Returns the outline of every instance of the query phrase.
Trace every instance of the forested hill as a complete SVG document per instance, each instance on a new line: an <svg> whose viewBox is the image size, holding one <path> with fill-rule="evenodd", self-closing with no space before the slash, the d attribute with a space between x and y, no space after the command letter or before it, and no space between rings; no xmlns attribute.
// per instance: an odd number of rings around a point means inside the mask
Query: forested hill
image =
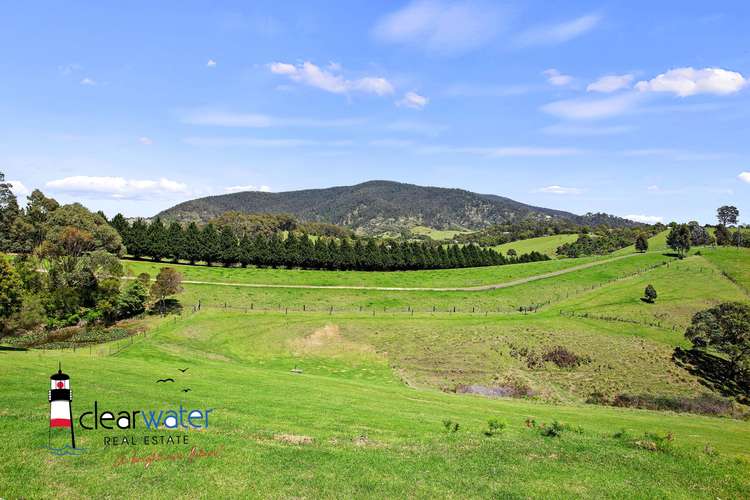
<svg viewBox="0 0 750 500"><path fill-rule="evenodd" d="M325 222L362 230L368 233L376 233L421 225L439 229L461 228L475 230L494 224L511 222L526 219L541 219L558 218L584 225L634 226L633 222L604 214L589 214L582 216L562 211L528 205L500 196L473 193L467 190L420 186L388 181L370 181L357 185L274 193L253 191L206 197L181 203L158 214L164 220L205 222L229 211L252 213L283 213L292 215L303 221Z"/></svg>

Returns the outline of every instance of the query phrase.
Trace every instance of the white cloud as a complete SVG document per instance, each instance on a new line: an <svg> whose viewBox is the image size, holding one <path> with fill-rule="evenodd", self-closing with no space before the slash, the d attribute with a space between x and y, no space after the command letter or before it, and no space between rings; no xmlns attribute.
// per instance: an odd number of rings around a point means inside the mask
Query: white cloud
<svg viewBox="0 0 750 500"><path fill-rule="evenodd" d="M562 43L582 35L596 27L601 20L601 16L596 14L588 14L575 19L557 24L536 27L519 34L516 41L519 46L548 45Z"/></svg>
<svg viewBox="0 0 750 500"><path fill-rule="evenodd" d="M502 30L504 24L497 6L487 2L475 1L414 0L402 8L380 19L372 30L375 38L383 42L410 45L426 51L447 54L457 54L475 49L490 41L498 31Z"/></svg>
<svg viewBox="0 0 750 500"><path fill-rule="evenodd" d="M587 86L586 90L590 92L594 92L609 93L629 87L634 77L632 74L624 74L622 75L607 75L601 77Z"/></svg>
<svg viewBox="0 0 750 500"><path fill-rule="evenodd" d="M139 142L144 145L151 145L153 144L153 140L151 138L144 136L138 139Z"/></svg>
<svg viewBox="0 0 750 500"><path fill-rule="evenodd" d="M738 176L738 179L747 183L750 183L750 172L746 171L742 171Z"/></svg>
<svg viewBox="0 0 750 500"><path fill-rule="evenodd" d="M725 95L738 92L747 84L747 80L740 73L718 68L711 68L695 69L691 67L684 67L670 70L647 81L639 81L634 88L642 92L669 92L684 97L703 93L708 94Z"/></svg>
<svg viewBox="0 0 750 500"><path fill-rule="evenodd" d="M556 86L566 86L570 84L573 80L573 76L563 74L555 68L551 68L544 71L542 74L546 76L549 83Z"/></svg>
<svg viewBox="0 0 750 500"><path fill-rule="evenodd" d="M251 191L270 192L269 186L263 185L259 186L251 185L238 185L234 186L230 186L223 189L227 193L234 193L238 192Z"/></svg>
<svg viewBox="0 0 750 500"><path fill-rule="evenodd" d="M206 108L200 108L186 111L181 114L181 122L193 125L247 128L292 127L327 128L332 127L348 127L360 124L365 120L361 118L329 119L314 119L302 117L277 117L261 114L232 112Z"/></svg>
<svg viewBox="0 0 750 500"><path fill-rule="evenodd" d="M89 195L97 195L117 199L139 199L144 197L181 194L189 194L188 185L164 178L156 180L148 180L126 179L122 177L94 176L72 176L47 182L46 186L56 191L70 194Z"/></svg>
<svg viewBox="0 0 750 500"><path fill-rule="evenodd" d="M631 214L629 215L624 215L623 218L636 222L642 223L649 224L663 223L664 218L661 216L654 216L639 214Z"/></svg>
<svg viewBox="0 0 750 500"><path fill-rule="evenodd" d="M23 197L29 194L30 190L19 180L7 180L6 183L11 184L11 189L15 195L19 198Z"/></svg>
<svg viewBox="0 0 750 500"><path fill-rule="evenodd" d="M271 148L292 148L316 146L333 147L351 146L352 142L348 140L318 141L319 140L287 138L274 139L245 137L188 137L183 139L185 143L193 146L204 147L233 147L237 146L244 147Z"/></svg>
<svg viewBox="0 0 750 500"><path fill-rule="evenodd" d="M97 84L97 82L93 79L88 77L84 77L80 82L81 85L89 86L93 86Z"/></svg>
<svg viewBox="0 0 750 500"><path fill-rule="evenodd" d="M551 185L539 189L538 191L545 193L561 195L575 195L580 194L584 191L579 188L569 187L565 187L557 185Z"/></svg>
<svg viewBox="0 0 750 500"><path fill-rule="evenodd" d="M217 66L217 62L215 60L211 59L209 59L206 64L206 66L210 68L215 67Z"/></svg>
<svg viewBox="0 0 750 500"><path fill-rule="evenodd" d="M466 154L483 156L491 158L514 157L555 157L577 155L581 153L580 150L572 148L553 148L521 146L509 147L468 147L446 146L425 146L418 150L419 153L432 154Z"/></svg>
<svg viewBox="0 0 750 500"><path fill-rule="evenodd" d="M647 187L647 190L651 192L655 192L660 191L660 187L657 185L651 185Z"/></svg>
<svg viewBox="0 0 750 500"><path fill-rule="evenodd" d="M394 87L387 79L380 77L365 77L360 79L348 82L352 89L381 96L394 93Z"/></svg>
<svg viewBox="0 0 750 500"><path fill-rule="evenodd" d="M397 102L397 105L411 108L416 109L423 109L429 102L429 98L418 94L415 92L409 91L411 92L407 92L401 100Z"/></svg>
<svg viewBox="0 0 750 500"><path fill-rule="evenodd" d="M676 161L713 161L723 159L727 157L727 153L715 152L700 152L688 150L668 148L644 148L642 149L633 149L621 151L621 154L628 157L660 157Z"/></svg>
<svg viewBox="0 0 750 500"><path fill-rule="evenodd" d="M269 63L269 68L272 73L287 76L293 81L314 87L331 93L344 94L354 91L373 94L381 96L393 93L395 89L387 79L380 77L365 77L353 80L347 80L343 76L321 68L310 62L305 62L299 65L280 62Z"/></svg>
<svg viewBox="0 0 750 500"><path fill-rule="evenodd" d="M579 120L587 120L600 119L624 114L630 111L638 102L640 96L636 93L628 93L599 99L583 98L570 99L557 101L546 104L540 109L549 114L568 119Z"/></svg>
<svg viewBox="0 0 750 500"><path fill-rule="evenodd" d="M635 130L632 126L623 125L619 126L582 126L565 123L548 126L541 129L543 133L552 135L569 136L603 136L621 134Z"/></svg>

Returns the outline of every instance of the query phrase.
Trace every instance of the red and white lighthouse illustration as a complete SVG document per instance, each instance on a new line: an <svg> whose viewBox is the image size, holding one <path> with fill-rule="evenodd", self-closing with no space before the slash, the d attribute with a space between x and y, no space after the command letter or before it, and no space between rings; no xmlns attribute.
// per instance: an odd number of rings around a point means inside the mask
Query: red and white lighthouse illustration
<svg viewBox="0 0 750 500"><path fill-rule="evenodd" d="M75 438L72 417L72 394L70 386L70 377L61 371L61 366L58 371L50 377L51 387L48 396L50 404L50 413L49 446L53 448L53 444L60 448L64 447L70 443L70 447L75 448Z"/></svg>

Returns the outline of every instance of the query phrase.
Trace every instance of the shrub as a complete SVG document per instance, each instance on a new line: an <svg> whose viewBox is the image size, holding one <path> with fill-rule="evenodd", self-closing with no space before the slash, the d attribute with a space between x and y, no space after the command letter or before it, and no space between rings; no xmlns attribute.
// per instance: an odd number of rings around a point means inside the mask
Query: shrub
<svg viewBox="0 0 750 500"><path fill-rule="evenodd" d="M506 424L495 419L488 420L488 425L487 429L483 431L483 434L488 437L491 437L500 432L506 427Z"/></svg>
<svg viewBox="0 0 750 500"><path fill-rule="evenodd" d="M694 398L669 396L638 395L618 394L609 404L618 407L625 407L655 410L662 410L718 416L742 416L736 410L731 400L708 394L702 394Z"/></svg>
<svg viewBox="0 0 750 500"><path fill-rule="evenodd" d="M667 452L671 451L674 438L673 434L669 432L665 434L661 434L652 432L646 432L642 440L637 440L633 443L638 447L652 451Z"/></svg>
<svg viewBox="0 0 750 500"><path fill-rule="evenodd" d="M444 421L443 419L443 424L444 428L447 433L455 433L459 431L460 426L458 422L453 422L453 421L449 419L445 419Z"/></svg>
<svg viewBox="0 0 750 500"><path fill-rule="evenodd" d="M586 404L606 405L610 404L609 399L602 393L597 391L590 394L586 400Z"/></svg>
<svg viewBox="0 0 750 500"><path fill-rule="evenodd" d="M556 420L549 424L542 423L538 428L541 435L547 437L559 437L564 432L568 431L582 434L583 430L580 426L574 427L569 424L563 423ZM536 428L536 422L532 420L527 420L527 427Z"/></svg>
<svg viewBox="0 0 750 500"><path fill-rule="evenodd" d="M586 362L590 362L590 359L579 356L561 346L556 346L544 354L541 359L545 362L552 362L560 368L575 368Z"/></svg>
<svg viewBox="0 0 750 500"><path fill-rule="evenodd" d="M644 291L644 298L646 302L652 303L656 300L657 296L657 292L653 286L654 285L648 284Z"/></svg>
<svg viewBox="0 0 750 500"><path fill-rule="evenodd" d="M551 424L547 425L543 424L541 427L540 432L541 435L547 437L559 437L563 431L567 430L566 425L559 422L555 420Z"/></svg>
<svg viewBox="0 0 750 500"><path fill-rule="evenodd" d="M626 429L622 428L614 433L612 437L616 439L626 439L629 437L629 433Z"/></svg>

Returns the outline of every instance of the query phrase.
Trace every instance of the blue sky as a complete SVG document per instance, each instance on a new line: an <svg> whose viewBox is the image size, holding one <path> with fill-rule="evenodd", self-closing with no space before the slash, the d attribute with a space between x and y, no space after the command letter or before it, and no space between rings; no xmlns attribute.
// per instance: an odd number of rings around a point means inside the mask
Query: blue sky
<svg viewBox="0 0 750 500"><path fill-rule="evenodd" d="M78 201L112 215L147 216L184 199L245 189L287 190L351 184L375 178L462 188L574 212L600 211L655 220L713 220L716 206L735 203L750 220L750 35L748 2L586 2L456 2L428 0L411 2L17 2L5 6L0 41L0 170L16 184L17 195L36 187L64 202Z"/></svg>

